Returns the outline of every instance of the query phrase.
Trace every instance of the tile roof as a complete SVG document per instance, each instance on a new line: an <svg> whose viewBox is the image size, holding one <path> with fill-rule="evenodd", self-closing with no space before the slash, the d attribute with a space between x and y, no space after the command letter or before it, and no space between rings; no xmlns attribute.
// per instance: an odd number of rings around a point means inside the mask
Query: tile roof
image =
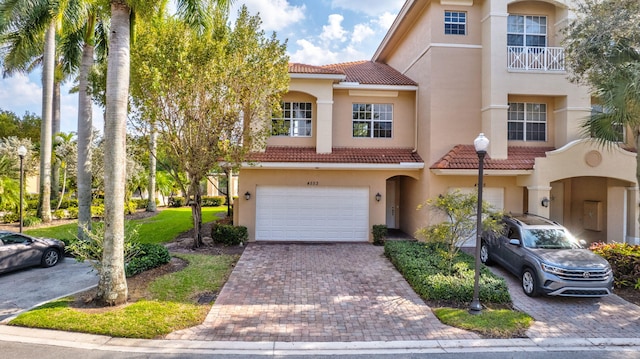
<svg viewBox="0 0 640 359"><path fill-rule="evenodd" d="M319 66L297 63L289 63L289 73L296 74L341 75L346 75L345 82L356 82L362 84L379 85L416 86L417 83L386 64L371 62L373 61L359 61Z"/></svg>
<svg viewBox="0 0 640 359"><path fill-rule="evenodd" d="M349 163L374 164L424 163L419 155L411 149L405 148L333 148L331 154L320 154L316 153L316 148L312 147L298 147L268 146L264 152L259 152L253 153L249 156L249 160L253 162L306 162L329 163Z"/></svg>
<svg viewBox="0 0 640 359"><path fill-rule="evenodd" d="M495 170L532 170L534 166L535 158L540 157L546 157L546 152L556 149L552 147L524 147L510 146L508 149L507 159L491 159L488 155L485 158L485 164L484 169ZM457 145L429 168L434 169L478 169L478 156L473 145Z"/></svg>
<svg viewBox="0 0 640 359"><path fill-rule="evenodd" d="M298 63L289 63L289 73L312 74L339 74L341 75L345 73L343 71L317 66Z"/></svg>
<svg viewBox="0 0 640 359"><path fill-rule="evenodd" d="M322 66L323 68L339 70L344 72L347 76L345 81L350 82L357 82L363 84L392 85L403 85L416 86L417 83L388 65L371 61L368 61L349 62Z"/></svg>

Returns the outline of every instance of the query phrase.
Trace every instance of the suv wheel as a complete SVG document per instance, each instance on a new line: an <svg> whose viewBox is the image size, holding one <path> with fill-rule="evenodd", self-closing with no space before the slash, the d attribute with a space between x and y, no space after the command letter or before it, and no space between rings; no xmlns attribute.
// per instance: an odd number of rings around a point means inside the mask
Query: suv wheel
<svg viewBox="0 0 640 359"><path fill-rule="evenodd" d="M488 246L484 240L481 242L480 255L480 259L482 263L488 266L494 263L493 262L490 258Z"/></svg>
<svg viewBox="0 0 640 359"><path fill-rule="evenodd" d="M538 296L539 292L539 286L537 282L536 276L534 271L529 268L525 268L522 274L521 278L521 282L522 288L524 292L527 296L533 297Z"/></svg>

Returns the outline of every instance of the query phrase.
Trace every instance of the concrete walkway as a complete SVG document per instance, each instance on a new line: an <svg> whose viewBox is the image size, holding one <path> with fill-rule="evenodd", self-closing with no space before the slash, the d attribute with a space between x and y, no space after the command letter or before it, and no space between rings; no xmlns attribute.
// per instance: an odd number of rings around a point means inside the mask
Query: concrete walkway
<svg viewBox="0 0 640 359"><path fill-rule="evenodd" d="M367 244L258 244L252 243L246 249L207 317L202 325L170 334L166 339L200 340L295 342L409 341L443 339L478 339L476 334L442 324L383 255L383 248Z"/></svg>

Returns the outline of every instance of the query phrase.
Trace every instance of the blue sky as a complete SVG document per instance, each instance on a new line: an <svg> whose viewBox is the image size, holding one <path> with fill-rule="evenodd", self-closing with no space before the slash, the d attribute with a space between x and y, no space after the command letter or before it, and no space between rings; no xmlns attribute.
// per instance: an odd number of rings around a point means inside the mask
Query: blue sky
<svg viewBox="0 0 640 359"><path fill-rule="evenodd" d="M371 59L371 58L405 0L235 0L232 14L236 13L240 5L246 5L252 15L259 14L263 22L263 27L268 37L274 30L281 41L288 40L287 51L290 57L290 61L316 65ZM41 116L41 68L28 75L15 75L9 78L0 79L0 109L12 111L21 117L27 111ZM75 131L77 127L77 94L68 94L71 84L65 84L62 88L61 113L61 127L63 132ZM102 109L94 106L94 127L101 131L103 126Z"/></svg>

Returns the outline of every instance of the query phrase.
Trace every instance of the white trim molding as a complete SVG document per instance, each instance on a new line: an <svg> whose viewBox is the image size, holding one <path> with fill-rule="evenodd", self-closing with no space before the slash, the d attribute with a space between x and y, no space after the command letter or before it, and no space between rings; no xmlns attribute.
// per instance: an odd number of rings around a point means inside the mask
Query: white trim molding
<svg viewBox="0 0 640 359"><path fill-rule="evenodd" d="M329 170L413 170L417 171L424 168L424 163L409 162L405 162L389 164L373 164L351 163L328 163L306 162L271 162L249 163L245 162L240 166L247 169L306 169Z"/></svg>

